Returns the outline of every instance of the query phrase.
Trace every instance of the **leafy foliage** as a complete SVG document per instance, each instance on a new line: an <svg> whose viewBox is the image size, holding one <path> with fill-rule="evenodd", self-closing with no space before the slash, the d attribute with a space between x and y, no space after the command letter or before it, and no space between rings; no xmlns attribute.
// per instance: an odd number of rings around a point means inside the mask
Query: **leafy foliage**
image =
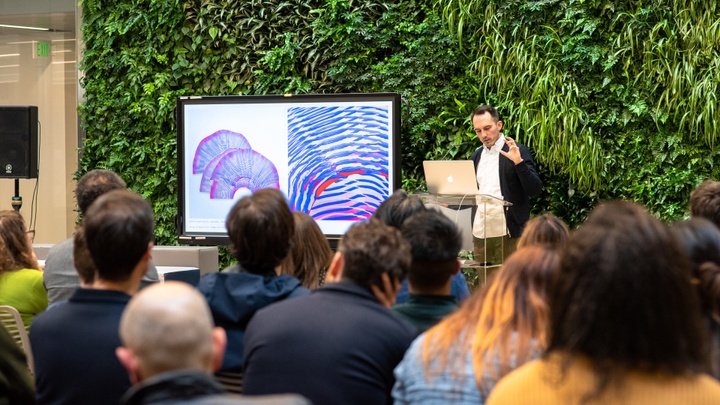
<svg viewBox="0 0 720 405"><path fill-rule="evenodd" d="M643 203L664 220L685 216L689 192L704 178L720 178L717 164L718 112L720 10L715 2L683 0L675 2L625 0L612 2L591 0L432 0L369 1L347 0L190 0L184 1L82 0L84 49L81 65L85 98L79 110L86 136L78 175L98 166L119 172L131 187L152 202L157 218L157 243L174 244L177 189L176 134L173 110L177 96L299 93L400 92L407 103L403 110L402 151L402 184L409 192L425 188L420 162L426 159L467 158L480 144L472 132L469 115L478 104L496 104L506 124L506 132L532 148L546 189L535 202L534 212L553 212L573 226L582 222L593 205L602 199L627 198Z"/></svg>

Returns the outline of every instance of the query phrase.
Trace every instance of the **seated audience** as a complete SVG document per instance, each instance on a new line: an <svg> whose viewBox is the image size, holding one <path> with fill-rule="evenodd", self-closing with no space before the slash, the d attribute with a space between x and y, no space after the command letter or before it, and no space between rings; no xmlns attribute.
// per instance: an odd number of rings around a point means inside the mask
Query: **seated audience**
<svg viewBox="0 0 720 405"><path fill-rule="evenodd" d="M33 382L24 352L4 327L0 324L0 404L35 404L35 392Z"/></svg>
<svg viewBox="0 0 720 405"><path fill-rule="evenodd" d="M567 225L562 220L551 214L545 214L533 218L528 221L517 243L517 248L520 248L531 245L540 245L550 249L555 249L562 250L567 244L570 237L570 233Z"/></svg>
<svg viewBox="0 0 720 405"><path fill-rule="evenodd" d="M88 209L82 223L87 248L97 269L96 277L92 288L78 288L67 302L39 315L31 326L30 337L34 356L36 375L37 399L39 404L115 404L130 387L128 376L115 355L115 349L121 344L118 333L120 317L131 296L137 292L142 277L148 269L153 243L154 222L152 208L141 196L126 190L114 190L100 196Z"/></svg>
<svg viewBox="0 0 720 405"><path fill-rule="evenodd" d="M22 217L18 212L10 210L0 211L0 305L7 305L16 308L20 314L26 329L30 326L35 316L45 310L48 305L47 293L42 283L42 273L39 269L38 263L33 251L31 240L27 233L25 223Z"/></svg>
<svg viewBox="0 0 720 405"><path fill-rule="evenodd" d="M291 242L294 232L293 216L283 194L278 189L266 188L238 200L227 215L226 224L230 241L230 253L237 260L238 264L221 272L208 274L201 278L198 288L208 301L216 325L225 329L228 336L228 344L220 372L242 373L243 357L243 343L246 326L257 310L275 302L308 294L308 290L300 285L300 281L296 278L288 275L277 275L276 270L291 248Z"/></svg>
<svg viewBox="0 0 720 405"><path fill-rule="evenodd" d="M257 312L248 325L245 343L245 378L244 393L251 395L294 393L302 395L316 405L342 404L346 405L391 404L390 391L394 382L392 371L417 333L411 324L394 316L391 311L380 303L371 290L371 286L382 285L383 274L399 286L399 280L405 277L411 263L410 248L399 231L375 220L354 224L342 238L328 272L326 284L309 295L271 305Z"/></svg>
<svg viewBox="0 0 720 405"><path fill-rule="evenodd" d="M391 309L395 314L416 326L419 332L424 332L457 309L457 298L450 294L452 277L460 271L460 263L458 256L462 242L460 232L452 221L439 211L427 210L413 215L403 222L401 232L411 247L412 263L407 277L409 296L407 303L397 304Z"/></svg>
<svg viewBox="0 0 720 405"><path fill-rule="evenodd" d="M333 253L327 239L313 218L302 212L293 212L295 230L293 240L294 242L288 254L280 264L280 273L290 275L299 279L304 287L312 290L322 286L330 263L332 261Z"/></svg>
<svg viewBox="0 0 720 405"><path fill-rule="evenodd" d="M561 258L560 271L551 288L549 298L550 328L548 348L543 357L514 371L496 385L488 400L488 405L557 404L655 404L720 404L720 384L703 372L707 369L707 340L703 330L698 299L689 277L691 264L667 226L651 215L640 206L629 202L609 202L601 205L592 212L588 219L573 235Z"/></svg>
<svg viewBox="0 0 720 405"><path fill-rule="evenodd" d="M720 379L720 230L710 221L700 216L686 221L676 222L671 228L684 250L693 262L691 277L700 297L703 317L710 340L710 350L711 372L716 379Z"/></svg>
<svg viewBox="0 0 720 405"><path fill-rule="evenodd" d="M119 333L124 346L117 348L116 353L134 385L124 396L122 403L126 405L169 404L254 404L301 405L309 403L299 396L287 395L257 399L247 399L237 395L229 394L213 379L212 374L221 364L227 336L222 328L213 327L212 317L204 297L187 283L169 281L144 289L131 299L122 316Z"/></svg>
<svg viewBox="0 0 720 405"><path fill-rule="evenodd" d="M395 228L400 229L404 221L411 216L417 213L425 211L428 209L419 197L412 195L408 195L403 189L398 189L378 207L373 217L380 220L386 224ZM460 270L453 276L451 284L451 295L455 296L459 304L470 296L470 293L465 276ZM408 299L408 281L404 279L396 298L396 304L406 303Z"/></svg>
<svg viewBox="0 0 720 405"><path fill-rule="evenodd" d="M47 293L49 305L68 300L82 283L74 266L73 257L73 238L71 237L51 247L44 267L43 280ZM86 211L98 197L112 190L126 190L126 184L118 174L109 170L99 169L94 169L83 175L77 182L75 193L81 218L85 216ZM158 281L157 270L152 263L141 283L141 287Z"/></svg>
<svg viewBox="0 0 720 405"><path fill-rule="evenodd" d="M720 181L706 180L693 190L690 195L690 209L692 217L700 217L708 219L720 228Z"/></svg>
<svg viewBox="0 0 720 405"><path fill-rule="evenodd" d="M393 390L394 404L461 404L470 403L483 404L495 384L513 369L539 356L547 342L548 305L546 299L549 286L559 267L559 259L555 252L539 246L530 246L514 251L481 291L477 292L456 312L415 340L394 372L397 380Z"/></svg>

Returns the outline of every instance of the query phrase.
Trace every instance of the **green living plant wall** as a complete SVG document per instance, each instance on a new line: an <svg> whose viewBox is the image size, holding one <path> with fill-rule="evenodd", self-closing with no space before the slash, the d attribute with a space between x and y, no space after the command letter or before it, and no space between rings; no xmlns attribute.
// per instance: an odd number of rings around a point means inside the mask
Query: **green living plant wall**
<svg viewBox="0 0 720 405"><path fill-rule="evenodd" d="M638 201L667 221L686 216L689 192L703 179L720 177L717 143L720 132L717 96L720 85L720 9L715 1L608 1L586 0L551 1L438 0L436 6L471 58L471 68L478 77L475 97L460 100L444 113L450 119L459 120L467 114L466 104L485 102L497 105L508 125L507 131L532 147L550 185L536 206L536 211L547 210L557 213L572 224L582 221L589 209L573 204L573 200L593 204L599 199L628 199Z"/></svg>
<svg viewBox="0 0 720 405"><path fill-rule="evenodd" d="M176 185L176 131L173 114L176 96L397 91L409 101L410 108L403 112L405 119L402 137L403 185L412 191L424 185L420 165L421 160L459 154L452 146L460 143L458 129L449 130L440 116L443 108L459 95L472 89L465 78L467 60L443 25L439 16L424 2L393 2L336 0L324 1L175 1L163 2L82 1L84 50L81 66L86 97L80 108L82 126L87 135L83 148L79 174L96 167L112 169L121 174L131 188L143 194L154 206L157 224L157 244L175 243Z"/></svg>
<svg viewBox="0 0 720 405"><path fill-rule="evenodd" d="M717 10L711 1L674 3L627 1L516 1L440 0L391 2L344 0L155 1L85 0L81 3L84 50L80 66L85 96L79 110L86 136L78 175L94 167L113 169L153 204L157 222L157 244L175 243L176 188L176 131L173 112L177 96L395 91L401 93L411 106L403 111L402 153L403 186L410 191L423 188L422 159L467 158L480 143L472 133L468 115L477 104L490 103L498 107L510 133L532 148L546 186L533 211L555 213L572 225L581 222L597 199L626 198L641 201L666 220L684 215L688 193L702 178L718 176L715 96L718 84Z"/></svg>

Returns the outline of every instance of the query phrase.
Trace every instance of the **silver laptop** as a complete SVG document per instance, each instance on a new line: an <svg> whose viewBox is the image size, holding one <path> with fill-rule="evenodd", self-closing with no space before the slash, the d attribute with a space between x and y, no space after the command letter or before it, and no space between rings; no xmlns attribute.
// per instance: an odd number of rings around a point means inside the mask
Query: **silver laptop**
<svg viewBox="0 0 720 405"><path fill-rule="evenodd" d="M473 161L469 160L441 160L437 161L424 161L423 165L428 191L433 194L453 194L457 195L476 194L479 192L477 182Z"/></svg>

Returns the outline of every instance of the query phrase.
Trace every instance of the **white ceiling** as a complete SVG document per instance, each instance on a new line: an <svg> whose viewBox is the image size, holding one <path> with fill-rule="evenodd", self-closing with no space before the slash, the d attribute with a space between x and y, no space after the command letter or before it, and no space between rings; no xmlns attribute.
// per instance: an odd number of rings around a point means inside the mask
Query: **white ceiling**
<svg viewBox="0 0 720 405"><path fill-rule="evenodd" d="M0 0L0 24L4 24L48 28L55 31L64 32L75 32L75 13L76 11L75 0ZM0 27L0 34L8 34L17 33L18 29Z"/></svg>

